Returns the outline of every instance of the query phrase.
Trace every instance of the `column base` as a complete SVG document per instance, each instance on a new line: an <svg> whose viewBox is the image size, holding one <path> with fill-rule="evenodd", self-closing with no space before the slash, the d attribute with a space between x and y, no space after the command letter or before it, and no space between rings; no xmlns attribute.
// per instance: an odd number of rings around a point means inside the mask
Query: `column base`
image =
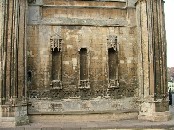
<svg viewBox="0 0 174 130"><path fill-rule="evenodd" d="M153 99L150 101L142 101L140 104L140 109L138 117L139 120L157 121L166 121L171 120L172 116L172 115L169 111L169 109L168 102L163 100L154 101Z"/></svg>
<svg viewBox="0 0 174 130"><path fill-rule="evenodd" d="M5 125L8 124L6 125L12 126L16 126L29 124L29 119L27 113L27 105L13 105L15 106L9 105L1 105L0 108L0 122Z"/></svg>
<svg viewBox="0 0 174 130"><path fill-rule="evenodd" d="M146 113L143 115L144 114L139 114L138 117L139 120L145 120L157 122L163 121L167 121L171 120L172 116L170 112L166 111L167 112L158 112L150 113Z"/></svg>

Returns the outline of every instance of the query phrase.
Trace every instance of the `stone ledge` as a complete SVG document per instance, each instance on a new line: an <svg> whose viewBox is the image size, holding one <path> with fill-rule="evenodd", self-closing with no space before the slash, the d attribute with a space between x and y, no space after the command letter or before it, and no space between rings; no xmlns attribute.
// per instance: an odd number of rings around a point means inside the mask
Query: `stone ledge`
<svg viewBox="0 0 174 130"><path fill-rule="evenodd" d="M48 8L83 8L81 9L90 8L95 8L99 9L97 8L104 9L117 9L124 10L128 8L126 7L116 7L112 6L114 7L110 6L111 7L103 6L78 6L64 5L44 5L41 7Z"/></svg>
<svg viewBox="0 0 174 130"><path fill-rule="evenodd" d="M41 21L37 20L38 21L30 20L28 24L29 25L41 24L44 25L50 25L69 26L73 25L74 26L101 26L110 27L110 26L114 27L118 27L122 26L120 27L128 26L128 24L127 20L123 18L117 19L108 19L110 18L106 19L106 18L101 20L97 19L88 19L82 18L84 19L74 18L70 18L60 17L57 17L53 18L43 18Z"/></svg>

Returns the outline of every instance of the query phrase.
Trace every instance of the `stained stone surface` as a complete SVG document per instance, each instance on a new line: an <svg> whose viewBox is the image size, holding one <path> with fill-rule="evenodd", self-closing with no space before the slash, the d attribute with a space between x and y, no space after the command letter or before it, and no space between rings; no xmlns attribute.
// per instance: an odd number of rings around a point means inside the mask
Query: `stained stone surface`
<svg viewBox="0 0 174 130"><path fill-rule="evenodd" d="M106 114L123 113L118 117L112 115L112 119L124 119L128 118L151 119L152 121L169 120L170 116L168 104L166 65L166 47L164 17L164 0L92 0L88 1L84 0L31 0L15 1L2 0L0 3L0 81L0 103L1 107L0 112L1 122L8 121L16 124L24 124L29 122L30 117L36 117L40 114L45 118L49 115L51 120L55 116L60 117L64 114L69 115L70 120L75 114L84 114L84 119L91 120L91 114L100 114L95 117L96 120L102 116L110 117Z"/></svg>

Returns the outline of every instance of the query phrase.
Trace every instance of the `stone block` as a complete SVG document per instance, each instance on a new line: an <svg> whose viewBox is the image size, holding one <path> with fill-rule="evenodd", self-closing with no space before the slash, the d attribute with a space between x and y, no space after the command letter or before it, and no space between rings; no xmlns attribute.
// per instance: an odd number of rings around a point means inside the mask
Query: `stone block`
<svg viewBox="0 0 174 130"><path fill-rule="evenodd" d="M40 21L40 7L38 6L29 6L29 13L28 22L31 23L36 23Z"/></svg>

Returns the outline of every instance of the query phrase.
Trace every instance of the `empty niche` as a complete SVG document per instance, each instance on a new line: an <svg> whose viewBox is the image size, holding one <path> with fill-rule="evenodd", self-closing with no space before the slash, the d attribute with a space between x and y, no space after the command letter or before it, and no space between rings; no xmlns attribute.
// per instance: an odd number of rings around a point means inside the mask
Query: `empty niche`
<svg viewBox="0 0 174 130"><path fill-rule="evenodd" d="M36 0L28 0L28 3L30 4L34 3L32 4L36 3Z"/></svg>
<svg viewBox="0 0 174 130"><path fill-rule="evenodd" d="M88 59L87 48L81 48L79 53L80 55L80 83L79 88L89 88L88 72Z"/></svg>
<svg viewBox="0 0 174 130"><path fill-rule="evenodd" d="M88 68L87 70L88 66L87 68L88 63L87 58L87 49L85 48L81 48L80 51L80 80L84 80L88 79L88 70L87 72Z"/></svg>
<svg viewBox="0 0 174 130"><path fill-rule="evenodd" d="M27 73L27 81L30 82L31 82L32 78L32 72L29 70Z"/></svg>
<svg viewBox="0 0 174 130"><path fill-rule="evenodd" d="M53 89L61 89L62 87L62 82L61 84L62 78L62 54L61 52L62 40L59 35L54 35L56 36L52 36L50 40L52 55L52 80L51 84Z"/></svg>
<svg viewBox="0 0 174 130"><path fill-rule="evenodd" d="M61 78L61 53L62 52L58 51L57 47L52 53L52 80L60 80Z"/></svg>
<svg viewBox="0 0 174 130"><path fill-rule="evenodd" d="M115 50L113 48L109 48L108 51L108 59L109 73L109 79L113 80L116 79L116 73L117 59L117 55L115 54L117 54Z"/></svg>
<svg viewBox="0 0 174 130"><path fill-rule="evenodd" d="M32 72L33 71L29 70L27 72L27 81L29 90L32 90L32 84L31 86L32 82ZM23 90L24 90L24 89L23 88Z"/></svg>
<svg viewBox="0 0 174 130"><path fill-rule="evenodd" d="M109 82L109 86L110 88L114 88L118 87L118 54L117 50L118 52L117 41L117 36L109 35L107 39L108 53L108 70Z"/></svg>

